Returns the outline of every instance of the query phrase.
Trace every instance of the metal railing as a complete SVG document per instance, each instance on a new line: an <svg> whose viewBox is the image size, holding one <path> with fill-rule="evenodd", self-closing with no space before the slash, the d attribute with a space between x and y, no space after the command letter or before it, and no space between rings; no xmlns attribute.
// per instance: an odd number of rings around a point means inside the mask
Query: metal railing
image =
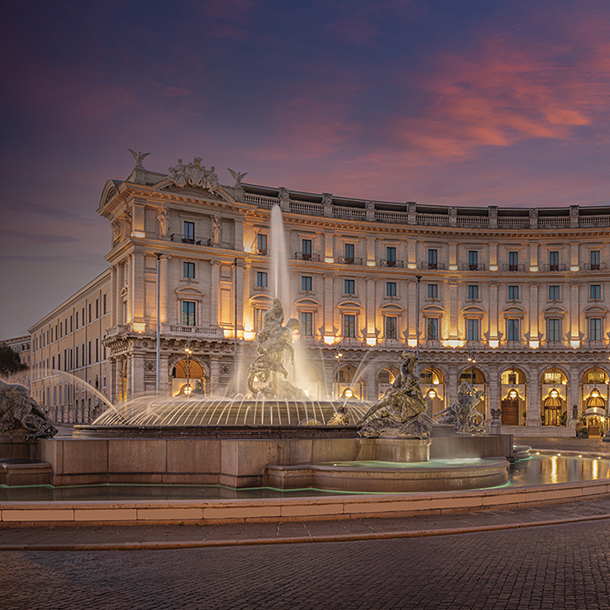
<svg viewBox="0 0 610 610"><path fill-rule="evenodd" d="M586 263L583 268L587 271L599 271L606 270L607 268L607 264L605 263Z"/></svg>
<svg viewBox="0 0 610 610"><path fill-rule="evenodd" d="M485 271L486 269L486 265L482 263L470 264L472 263L463 263L461 266L462 271Z"/></svg>
<svg viewBox="0 0 610 610"><path fill-rule="evenodd" d="M362 264L363 259L361 258L357 258L345 257L342 256L338 257L338 264L352 265L361 266Z"/></svg>
<svg viewBox="0 0 610 610"><path fill-rule="evenodd" d="M401 260L394 260L380 259L379 264L380 267L387 267L404 268L404 262Z"/></svg>
<svg viewBox="0 0 610 610"><path fill-rule="evenodd" d="M564 263L560 264L545 264L541 266L543 272L564 272L568 271L568 265Z"/></svg>
<svg viewBox="0 0 610 610"><path fill-rule="evenodd" d="M443 263L439 263L421 262L420 265L420 269L425 270L445 270L445 264Z"/></svg>
<svg viewBox="0 0 610 610"><path fill-rule="evenodd" d="M294 255L294 259L296 260L309 261L316 262L320 262L320 255L318 254L307 254L299 252L295 252Z"/></svg>
<svg viewBox="0 0 610 610"><path fill-rule="evenodd" d="M502 264L501 266L501 270L507 272L525 272L526 268L525 264Z"/></svg>

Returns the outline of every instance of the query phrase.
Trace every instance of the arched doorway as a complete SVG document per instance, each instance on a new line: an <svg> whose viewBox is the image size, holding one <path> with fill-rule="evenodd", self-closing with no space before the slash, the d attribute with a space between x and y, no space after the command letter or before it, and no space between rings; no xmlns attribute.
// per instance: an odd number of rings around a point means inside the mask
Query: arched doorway
<svg viewBox="0 0 610 610"><path fill-rule="evenodd" d="M476 408L485 416L486 412L487 393L486 388L486 379L484 373L477 368L468 367L461 373L458 384L458 388L464 380L474 385L474 389L482 393L482 397Z"/></svg>
<svg viewBox="0 0 610 610"><path fill-rule="evenodd" d="M552 367L544 372L542 376L541 393L541 400L542 410L541 415L542 425L551 426L565 425L567 414L567 377L558 367Z"/></svg>
<svg viewBox="0 0 610 610"><path fill-rule="evenodd" d="M427 414L432 417L445 408L445 398L446 394L445 377L442 371L434 367L428 367L421 372L420 377L421 382L420 386L425 400L428 405Z"/></svg>
<svg viewBox="0 0 610 610"><path fill-rule="evenodd" d="M608 406L608 376L605 371L598 367L593 367L584 373L582 379L582 397L583 413L585 417L589 433L589 436L598 436L601 432L605 433L608 428L607 414Z"/></svg>
<svg viewBox="0 0 610 610"><path fill-rule="evenodd" d="M378 389L377 395L379 400L390 388L391 386L399 372L398 368L391 366L387 366L380 371L377 378L378 384L377 383Z"/></svg>
<svg viewBox="0 0 610 610"><path fill-rule="evenodd" d="M345 365L336 372L335 379L335 397L339 399L341 398L363 400L365 395L364 390L364 383L361 378L362 377L357 376L358 371L356 367L352 365Z"/></svg>
<svg viewBox="0 0 610 610"><path fill-rule="evenodd" d="M515 426L525 423L526 413L526 378L524 373L519 369L513 366L502 373L501 378L501 421L502 425L510 425Z"/></svg>
<svg viewBox="0 0 610 610"><path fill-rule="evenodd" d="M187 396L189 395L194 396L198 395L202 396L206 396L206 378L203 368L200 363L191 358L185 359L177 361L172 370L172 396L182 395Z"/></svg>

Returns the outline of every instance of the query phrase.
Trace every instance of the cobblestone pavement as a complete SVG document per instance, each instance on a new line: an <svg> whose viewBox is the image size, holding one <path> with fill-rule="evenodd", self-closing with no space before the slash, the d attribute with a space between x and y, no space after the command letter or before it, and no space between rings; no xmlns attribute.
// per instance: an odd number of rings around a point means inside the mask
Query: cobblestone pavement
<svg viewBox="0 0 610 610"><path fill-rule="evenodd" d="M97 552L34 552L0 553L0 605L4 610L125 609L133 610L220 609L391 609L512 609L599 610L610 609L610 574L608 569L610 521L425 538L253 547L235 547L155 551Z"/></svg>

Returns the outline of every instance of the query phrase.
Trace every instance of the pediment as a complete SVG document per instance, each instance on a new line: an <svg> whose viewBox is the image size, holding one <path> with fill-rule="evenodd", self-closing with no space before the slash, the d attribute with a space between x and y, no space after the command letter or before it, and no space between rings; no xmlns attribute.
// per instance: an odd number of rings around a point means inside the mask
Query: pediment
<svg viewBox="0 0 610 610"><path fill-rule="evenodd" d="M485 310L482 306L474 305L470 305L468 306L467 306L462 309L462 313L466 314L470 313L471 314L485 314Z"/></svg>
<svg viewBox="0 0 610 610"><path fill-rule="evenodd" d="M397 303L393 302L388 302L390 303L386 303L380 307L380 310L384 312L393 312L400 313L404 311L403 307Z"/></svg>
<svg viewBox="0 0 610 610"><path fill-rule="evenodd" d="M273 303L273 299L269 295L263 294L257 294L250 297L249 301L251 305L255 306L260 309L269 309Z"/></svg>
<svg viewBox="0 0 610 610"><path fill-rule="evenodd" d="M607 314L608 310L607 308L601 305L593 305L589 307L587 307L583 312L587 315L597 315L604 316Z"/></svg>
<svg viewBox="0 0 610 610"><path fill-rule="evenodd" d="M181 286L174 291L178 295L184 296L203 297L204 293L198 289L192 286Z"/></svg>
<svg viewBox="0 0 610 610"><path fill-rule="evenodd" d="M421 308L421 311L425 313L436 313L441 314L445 312L444 308L440 305L434 304L430 304L432 305L427 305Z"/></svg>
<svg viewBox="0 0 610 610"><path fill-rule="evenodd" d="M361 309L361 304L356 301L350 300L345 300L341 302L336 306L341 310L342 309Z"/></svg>
<svg viewBox="0 0 610 610"><path fill-rule="evenodd" d="M567 312L565 308L560 306L554 305L548 307L543 310L544 315L558 315L562 316L566 315Z"/></svg>
<svg viewBox="0 0 610 610"><path fill-rule="evenodd" d="M193 186L189 185L182 187L176 185L171 179L165 179L154 186L155 190L171 193L181 197L187 197L191 199L198 199L203 201L219 203L233 203L233 198L220 187L212 191L202 186Z"/></svg>
<svg viewBox="0 0 610 610"><path fill-rule="evenodd" d="M512 305L503 309L502 312L504 314L518 314L522 315L525 314L525 309L522 307L516 305Z"/></svg>
<svg viewBox="0 0 610 610"><path fill-rule="evenodd" d="M319 301L313 298L309 297L304 297L295 301L295 304L298 308L299 306L304 307L319 307L320 305Z"/></svg>

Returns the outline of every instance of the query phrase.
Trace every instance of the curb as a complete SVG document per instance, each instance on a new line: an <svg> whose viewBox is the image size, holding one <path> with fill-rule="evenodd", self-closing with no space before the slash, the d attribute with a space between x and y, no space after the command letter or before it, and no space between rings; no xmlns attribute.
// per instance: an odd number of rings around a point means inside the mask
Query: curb
<svg viewBox="0 0 610 610"><path fill-rule="evenodd" d="M353 534L306 536L279 538L236 539L209 541L158 542L141 542L74 544L39 544L7 545L0 544L0 551L115 551L160 550L238 546L317 543L360 541L386 539L431 537L438 536L457 535L535 527L551 526L610 519L610 514L604 514L586 517L580 517L534 522L492 525L475 527L439 529Z"/></svg>

